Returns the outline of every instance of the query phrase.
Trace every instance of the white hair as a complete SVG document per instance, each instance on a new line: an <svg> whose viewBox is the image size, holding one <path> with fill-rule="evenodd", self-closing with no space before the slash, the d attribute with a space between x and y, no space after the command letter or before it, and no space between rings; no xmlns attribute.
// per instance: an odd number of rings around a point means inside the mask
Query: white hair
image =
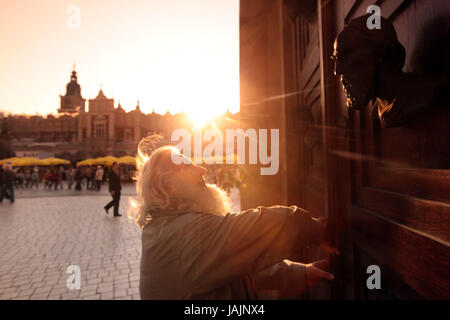
<svg viewBox="0 0 450 320"><path fill-rule="evenodd" d="M176 165L171 161L172 153L181 154L176 147L170 146L161 147L152 152L150 156L144 152L143 147L144 139L139 145L138 149L137 164L137 171L135 177L136 182L137 198L131 200L131 205L128 217L135 220L136 224L142 228L152 219L152 212L163 211L167 209L175 213L184 211L203 212L212 214L223 215L231 210L231 203L226 193L215 185L206 184L206 188L197 191L196 186L186 186L186 191L183 196L177 196L169 191L169 185L174 185L177 178Z"/></svg>

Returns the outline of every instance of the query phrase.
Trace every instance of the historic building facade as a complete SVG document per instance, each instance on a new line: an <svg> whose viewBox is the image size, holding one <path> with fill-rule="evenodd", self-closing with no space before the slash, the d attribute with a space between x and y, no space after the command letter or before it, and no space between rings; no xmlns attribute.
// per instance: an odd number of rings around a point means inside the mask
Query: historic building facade
<svg viewBox="0 0 450 320"><path fill-rule="evenodd" d="M57 115L38 116L18 115L10 115L5 118L7 128L12 140L12 149L18 155L31 155L39 157L58 156L69 158L73 161L90 157L95 157L107 155L121 156L126 155L135 155L138 143L144 137L150 134L158 134L162 136L162 143L169 143L171 133L178 128L193 129L184 112L172 115L169 111L162 115L154 112L147 114L142 112L138 101L135 109L127 112L122 107L119 101L116 107L114 99L107 97L101 88L96 97L87 101L87 111L86 102L81 93L81 87L78 82L77 73L74 69L71 73L70 81L66 86L66 94L60 96L60 107ZM219 123L224 124L226 119L234 120L239 116L226 112Z"/></svg>
<svg viewBox="0 0 450 320"><path fill-rule="evenodd" d="M119 103L116 108L114 99L106 97L101 88L96 97L87 101L87 112L86 108L86 101L81 94L81 88L77 78L77 73L74 69L71 73L70 81L66 86L66 94L60 96L60 107L57 115L38 116L18 115L5 116L6 126L12 138L12 149L18 155L43 157L61 154L70 155L78 155L74 158L81 158L106 155L114 155L118 156L135 154L137 145L141 138L152 133L159 133L165 141L170 137L170 133L175 127L186 126L184 114L171 115L168 111L164 116L156 113L144 114L140 109L139 102L134 110L126 112Z"/></svg>
<svg viewBox="0 0 450 320"><path fill-rule="evenodd" d="M104 92L100 90L97 97L88 101L88 111L81 109L78 115L77 136L78 142L86 152L112 154L120 156L135 153L137 145L142 138L150 134L156 133L161 135L165 141L170 139L170 134L175 128L188 126L182 113L173 115L168 112L163 116L154 112L145 115L141 110L138 101L135 109L128 112L124 110L119 102L117 107L114 107L114 100L105 96Z"/></svg>

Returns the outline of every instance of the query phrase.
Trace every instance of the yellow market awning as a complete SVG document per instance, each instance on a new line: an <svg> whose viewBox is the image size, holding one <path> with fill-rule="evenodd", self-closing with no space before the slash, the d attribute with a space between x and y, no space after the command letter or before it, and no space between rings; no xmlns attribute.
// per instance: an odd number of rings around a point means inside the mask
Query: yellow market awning
<svg viewBox="0 0 450 320"><path fill-rule="evenodd" d="M8 162L11 163L12 166L14 162L15 163L21 159L17 157L11 157L13 158L8 158L0 160L0 165L2 165L8 163Z"/></svg>
<svg viewBox="0 0 450 320"><path fill-rule="evenodd" d="M80 161L76 164L78 166L76 167L81 166L89 166L94 165L94 159L88 158L90 159L87 159Z"/></svg>
<svg viewBox="0 0 450 320"><path fill-rule="evenodd" d="M48 165L46 166L53 165L69 165L70 163L70 161L63 159L56 158L54 157L50 157L52 158L48 158L41 160L43 166L44 165Z"/></svg>
<svg viewBox="0 0 450 320"><path fill-rule="evenodd" d="M120 164L129 165L136 165L136 158L131 156L125 156L118 158L118 161L116 161Z"/></svg>
<svg viewBox="0 0 450 320"><path fill-rule="evenodd" d="M103 157L92 159L86 159L77 163L77 166L89 166L98 165L111 166L113 162L120 162L118 161L119 159L118 158L111 156L105 156L107 157Z"/></svg>
<svg viewBox="0 0 450 320"><path fill-rule="evenodd" d="M42 160L36 158L28 157L23 157L25 158L20 158L12 163L12 166L18 166L22 167L31 166L38 166L42 165Z"/></svg>

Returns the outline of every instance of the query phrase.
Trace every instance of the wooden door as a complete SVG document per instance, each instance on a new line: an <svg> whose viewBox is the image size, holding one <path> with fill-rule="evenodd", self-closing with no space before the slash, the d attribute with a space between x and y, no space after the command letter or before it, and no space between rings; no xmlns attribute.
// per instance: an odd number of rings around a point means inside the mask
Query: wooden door
<svg viewBox="0 0 450 320"><path fill-rule="evenodd" d="M355 297L362 299L450 298L450 108L449 101L440 106L430 106L430 110L419 118L404 126L396 128L381 129L378 123L373 121L370 104L364 111L351 114L351 153L358 156L352 161L351 178L352 191L350 217L353 246ZM448 58L436 51L443 47L441 41L448 41L450 14L450 5L449 1L428 0L424 1L385 1L380 3L382 15L390 20L396 28L400 42L405 46L407 53L405 72L437 72L427 67L437 65L445 69ZM381 268L382 290L368 290L366 286L366 270L369 265L377 265ZM343 8L346 21L363 14L368 5L368 1L345 1ZM436 57L444 58L440 61L429 61Z"/></svg>
<svg viewBox="0 0 450 320"><path fill-rule="evenodd" d="M309 211L315 216L324 216L324 172L323 149L321 87L320 62L317 11L310 17L299 16L294 22L289 18L284 5L283 16L284 71L285 77L285 86L284 90L286 114L286 157L288 174L285 178L288 184L285 202L300 205Z"/></svg>
<svg viewBox="0 0 450 320"><path fill-rule="evenodd" d="M316 6L310 16L300 15L294 21L289 17L287 7L283 6L283 58L285 109L286 147L286 173L283 179L285 183L284 203L298 205L306 209L313 217L324 217L329 215L327 198L328 190L326 155L326 133L324 106L325 99L323 71L321 50L319 33L321 29L320 16ZM296 259L305 263L319 260L326 257L316 248L300 250ZM330 283L324 283L317 286L304 297L308 299L325 299L330 297Z"/></svg>

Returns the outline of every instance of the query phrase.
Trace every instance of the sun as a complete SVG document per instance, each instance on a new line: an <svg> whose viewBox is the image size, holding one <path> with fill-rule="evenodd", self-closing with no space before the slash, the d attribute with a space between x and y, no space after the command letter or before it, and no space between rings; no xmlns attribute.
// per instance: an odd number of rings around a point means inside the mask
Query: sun
<svg viewBox="0 0 450 320"><path fill-rule="evenodd" d="M193 123L193 128L195 129L199 129L203 128L209 124L216 118L221 115L222 111L218 109L213 107L208 107L210 108L204 107L200 108L200 107L196 108L190 107L192 108L188 108L185 111L189 118Z"/></svg>
<svg viewBox="0 0 450 320"><path fill-rule="evenodd" d="M196 129L200 129L206 126L214 118L200 113L192 114L194 113L188 113L188 115L190 119L193 123L193 128Z"/></svg>

